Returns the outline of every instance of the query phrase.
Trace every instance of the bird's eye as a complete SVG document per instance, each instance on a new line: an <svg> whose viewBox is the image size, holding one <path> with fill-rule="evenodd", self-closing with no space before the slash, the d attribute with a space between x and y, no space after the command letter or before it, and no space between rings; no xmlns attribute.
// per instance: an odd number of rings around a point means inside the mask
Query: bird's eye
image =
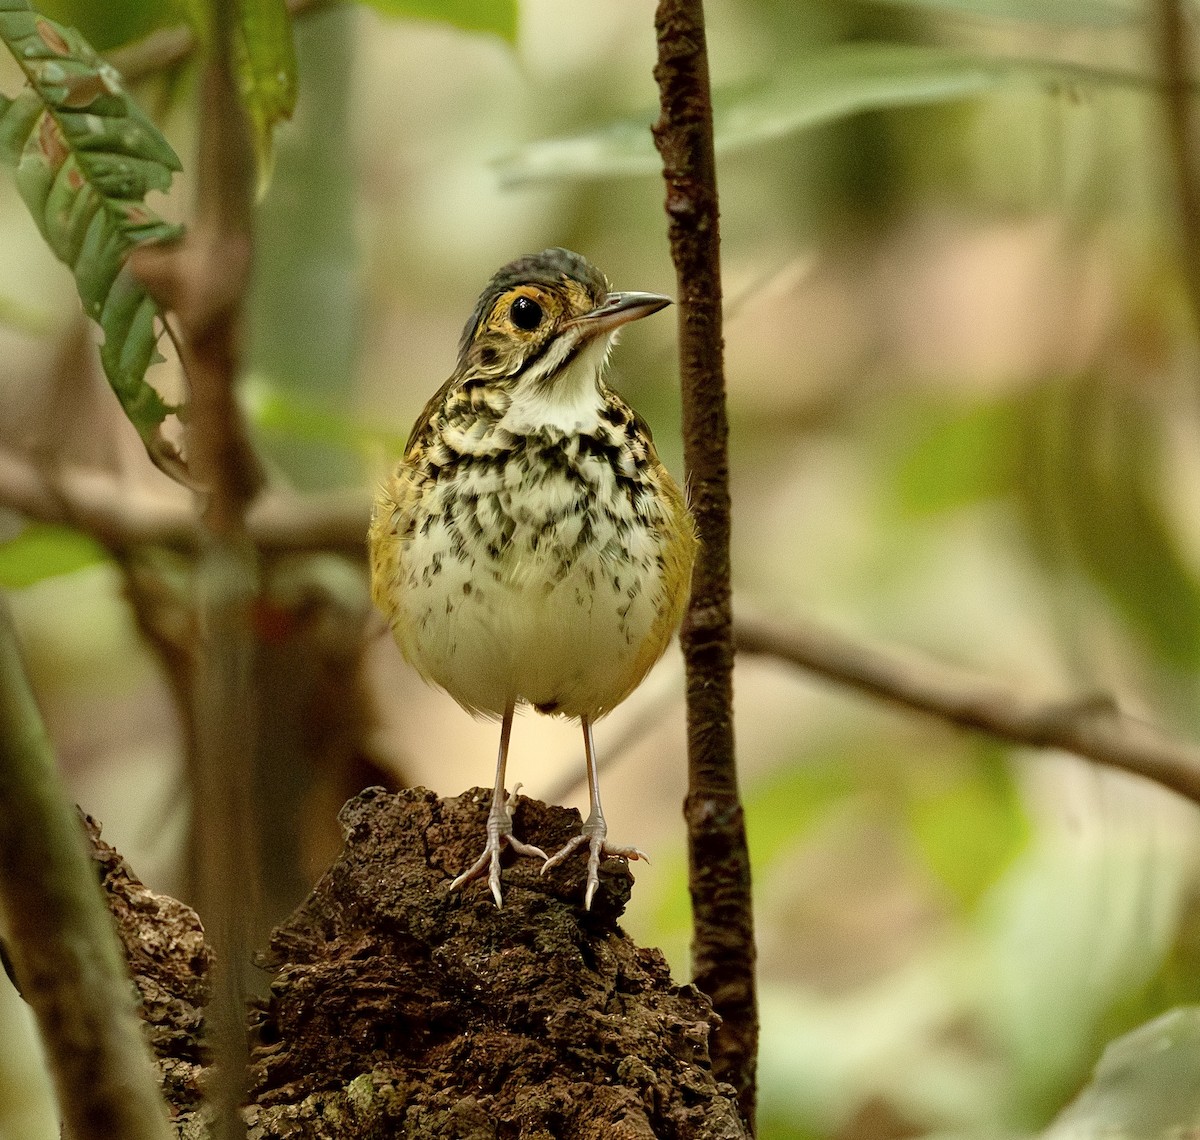
<svg viewBox="0 0 1200 1140"><path fill-rule="evenodd" d="M510 310L510 319L517 328L527 331L531 331L537 328L542 321L543 313L541 306L530 297L522 295L517 297L512 303Z"/></svg>

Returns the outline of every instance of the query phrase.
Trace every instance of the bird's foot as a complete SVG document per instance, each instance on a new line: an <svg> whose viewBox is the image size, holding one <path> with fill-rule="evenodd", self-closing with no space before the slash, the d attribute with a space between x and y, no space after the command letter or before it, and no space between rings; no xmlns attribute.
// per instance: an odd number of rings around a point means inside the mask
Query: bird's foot
<svg viewBox="0 0 1200 1140"><path fill-rule="evenodd" d="M602 859L611 856L622 857L630 861L640 860L650 863L646 853L636 848L610 845L607 841L607 827L603 816L592 815L584 822L580 834L572 838L557 852L546 860L541 870L542 874L559 865L584 844L588 844L587 878L585 894L585 909L590 910L592 900L599 883L599 866Z"/></svg>
<svg viewBox="0 0 1200 1140"><path fill-rule="evenodd" d="M517 839L513 833L512 808L521 787L519 783L508 798L494 798L486 823L486 844L483 852L472 866L452 881L448 890L455 890L486 873L489 886L498 908L503 907L500 881L500 856L502 848L506 844L519 855L539 857L546 862L547 856L541 849Z"/></svg>

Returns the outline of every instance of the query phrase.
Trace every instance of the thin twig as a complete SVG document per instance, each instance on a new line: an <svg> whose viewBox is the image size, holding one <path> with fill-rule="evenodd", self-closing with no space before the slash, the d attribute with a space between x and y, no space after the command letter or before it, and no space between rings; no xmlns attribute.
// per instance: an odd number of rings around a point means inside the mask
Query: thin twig
<svg viewBox="0 0 1200 1140"><path fill-rule="evenodd" d="M1193 53L1190 40L1191 8L1181 0L1157 0L1158 18L1157 23L1158 41L1163 87L1163 100L1181 239L1180 256L1194 322L1200 329L1200 187L1195 156L1195 119L1193 111L1194 85L1191 75Z"/></svg>
<svg viewBox="0 0 1200 1140"><path fill-rule="evenodd" d="M732 708L733 649L730 574L730 510L722 330L717 187L713 142L712 109L702 0L660 0L656 15L658 59L654 74L660 90L661 114L653 133L663 161L671 255L676 266L685 466L701 547L681 636L687 679L689 787L685 808L689 835L689 880L694 914L693 971L696 984L710 996L723 1021L711 1048L715 1073L736 1088L742 1113L752 1130L755 1112L758 1024L749 858L735 763Z"/></svg>
<svg viewBox="0 0 1200 1140"><path fill-rule="evenodd" d="M1170 737L1150 725L1120 712L1111 698L1096 696L1055 701L1023 693L1015 687L908 653L870 643L812 622L739 616L735 628L738 651L783 659L825 679L880 699L1021 746L1059 749L1152 780L1200 804L1200 748Z"/></svg>
<svg viewBox="0 0 1200 1140"><path fill-rule="evenodd" d="M163 546L195 553L203 541L202 527L186 494L160 482L161 491L129 485L116 474L97 468L69 465L57 466L52 478L31 459L0 446L0 508L9 509L32 521L73 525L117 554L148 546ZM246 511L246 528L253 545L267 553L307 550L335 550L354 556L364 552L371 498L365 491L351 490L304 496L283 488L273 488L259 495Z"/></svg>
<svg viewBox="0 0 1200 1140"><path fill-rule="evenodd" d="M253 682L255 650L251 624L258 572L256 555L245 531L245 510L257 490L258 477L233 389L239 374L239 336L242 304L249 281L253 163L249 134L234 75L232 1L214 3L214 43L202 83L196 230L206 255L192 284L204 294L190 318L183 314L191 356L188 372L192 383L188 450L200 478L210 489L203 517L209 540L198 565L197 584L205 637L194 689L196 744L192 792L199 911L218 955L208 1018L219 1071L213 1085L218 1140L238 1140L246 1134L238 1109L244 1099L248 1048L245 1033L245 973L258 900L252 798L257 713Z"/></svg>
<svg viewBox="0 0 1200 1140"><path fill-rule="evenodd" d="M65 1133L75 1140L169 1140L172 1135L133 999L133 989L87 849L81 823L59 782L49 741L18 652L16 634L5 599L0 594L0 906L21 991L36 1016L54 1080Z"/></svg>

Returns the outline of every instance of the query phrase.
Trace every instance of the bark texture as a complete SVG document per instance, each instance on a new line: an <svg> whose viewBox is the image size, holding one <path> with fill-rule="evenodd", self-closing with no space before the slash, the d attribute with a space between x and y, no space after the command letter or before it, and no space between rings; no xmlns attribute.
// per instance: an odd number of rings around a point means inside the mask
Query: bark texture
<svg viewBox="0 0 1200 1140"><path fill-rule="evenodd" d="M203 1013L212 958L198 917L191 908L169 896L153 893L139 880L122 856L100 837L100 826L87 816L84 820L91 841L92 853L128 966L141 998L141 1012L163 1093L177 1127L198 1112L203 1095L202 1082L204 1068Z"/></svg>
<svg viewBox="0 0 1200 1140"><path fill-rule="evenodd" d="M61 787L50 742L25 671L6 600L0 590L0 919L10 941L5 962L35 1017L55 1089L63 1134L75 1140L166 1140L170 1133L166 1112L155 1083L122 956L89 862L86 840L77 815Z"/></svg>
<svg viewBox="0 0 1200 1140"><path fill-rule="evenodd" d="M677 275L680 367L685 463L690 503L702 542L680 638L686 665L689 781L685 810L689 836L690 885L694 915L693 976L723 1019L713 1050L717 1074L737 1087L743 1115L754 1126L758 1029L750 864L736 770L732 708L734 652L730 576L731 521L723 350L718 199L703 0L659 0L656 16L658 59L654 74L660 90L661 114L652 131L663 162L671 252Z"/></svg>
<svg viewBox="0 0 1200 1140"><path fill-rule="evenodd" d="M497 911L484 883L449 893L449 879L479 853L490 793L481 788L447 801L421 789L395 794L371 788L350 801L341 813L346 846L304 904L275 933L263 965L273 971L270 998L253 1010L249 1106L245 1111L250 1140L318 1137L327 1140L744 1140L734 1090L714 1078L707 1047L716 1022L709 1000L692 986L676 986L659 951L637 947L616 925L634 882L623 861L606 862L591 913L583 911L583 859L574 859L543 878L534 860L522 859L505 868L505 909ZM122 873L105 877L144 1003L166 1091L175 1103L181 1138L199 1135L197 998L209 962L190 911L129 886L127 870L113 852ZM579 813L521 798L514 811L517 834L552 850L578 830ZM168 976L181 988L168 997Z"/></svg>

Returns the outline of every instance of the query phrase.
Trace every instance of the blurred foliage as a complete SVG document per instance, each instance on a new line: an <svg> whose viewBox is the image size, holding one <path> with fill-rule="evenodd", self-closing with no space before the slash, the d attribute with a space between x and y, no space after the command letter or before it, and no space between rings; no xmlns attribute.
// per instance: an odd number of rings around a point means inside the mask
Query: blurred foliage
<svg viewBox="0 0 1200 1140"><path fill-rule="evenodd" d="M245 396L252 421L268 442L271 436L282 437L292 443L309 442L323 445L322 453L326 455L335 450L346 453L372 455L383 449L392 455L402 450L407 437L392 428L380 426L370 427L346 415L330 410L322 403L309 402L293 391L271 389L264 384L256 386L252 375L248 380Z"/></svg>
<svg viewBox="0 0 1200 1140"><path fill-rule="evenodd" d="M899 44L852 43L831 46L775 68L761 80L714 92L714 144L718 155L732 153L866 111L954 101L979 96L1014 82L1033 82L1050 88L1066 85L1144 88L1154 82L1150 73L1093 67L1061 61L965 54L934 47ZM594 178L657 173L660 163L648 129L655 116L648 114L641 118L622 120L581 135L532 143L496 164L501 180L514 185L542 179Z"/></svg>
<svg viewBox="0 0 1200 1140"><path fill-rule="evenodd" d="M510 42L516 42L518 23L518 0L366 0L371 6L386 16L414 18L448 23L463 30L493 33Z"/></svg>
<svg viewBox="0 0 1200 1140"><path fill-rule="evenodd" d="M1147 7L1129 0L708 0L721 169L738 590L768 604L809 608L1052 693L1112 691L1130 708L1186 737L1200 731L1200 476L1195 333L1179 279ZM895 1135L1095 1137L1194 1128L1195 1013L1200 965L1196 814L1131 780L823 696L758 664L739 669L738 698L763 976L762 1140L868 1140ZM365 484L401 447L414 414L450 369L458 330L482 281L513 253L558 243L587 251L620 287L672 289L651 136L653 37L647 4L496 0L384 0L305 13L290 33L281 3L247 4L247 98L276 169L260 207L244 401L275 477L307 490ZM687 975L687 861L676 839L639 881L627 925ZM615 356L615 380L653 423L664 456L678 456L669 326L646 323ZM0 548L0 584L74 599L69 572L104 556L71 530L30 525ZM104 51L190 17L202 25L205 5L55 0L42 10ZM45 297L0 267L0 319L19 347L57 327ZM645 819L674 819L679 780L636 779ZM194 127L185 97L162 106L147 98L183 154ZM399 696L415 764L426 749L416 686ZM420 775L447 794L449 747ZM166 188L172 163L162 151L143 188ZM34 211L53 245L56 220L46 204ZM70 629L85 638L96 625L71 609Z"/></svg>
<svg viewBox="0 0 1200 1140"><path fill-rule="evenodd" d="M276 149L280 188L260 203L256 220L260 251L254 269L248 352L250 374L244 387L265 454L291 482L302 489L361 484L366 454L372 454L367 436L346 412L357 381L364 296L358 277L361 252L356 224L356 186L344 173L355 164L351 138L343 128L348 115L354 71L354 9L346 6L316 13L296 25L296 53L305 78L296 120L280 131ZM310 330L320 327L322 336L314 339Z"/></svg>
<svg viewBox="0 0 1200 1140"><path fill-rule="evenodd" d="M1136 0L1003 0L875 0L876 3L891 3L899 6L959 15L1041 23L1065 27L1108 27L1131 24L1145 18L1145 6Z"/></svg>
<svg viewBox="0 0 1200 1140"><path fill-rule="evenodd" d="M950 511L1014 492L1019 472L1019 446L1022 417L1017 401L1003 400L963 406L941 404L911 408L912 423L906 435L907 445L893 479L900 509L918 516Z"/></svg>
<svg viewBox="0 0 1200 1140"><path fill-rule="evenodd" d="M924 862L963 912L968 914L1009 867L1028 841L1031 828L1011 770L1007 751L987 741L977 742L971 767L909 796L905 804L909 832Z"/></svg>
<svg viewBox="0 0 1200 1140"><path fill-rule="evenodd" d="M1027 411L1026 466L1020 494L1032 535L1049 537L1056 554L1065 555L1106 593L1116 611L1147 646L1152 658L1172 668L1194 672L1200 665L1200 582L1194 567L1189 566L1159 497L1164 419L1142 395L1093 375L1068 384L1048 386Z"/></svg>
<svg viewBox="0 0 1200 1140"><path fill-rule="evenodd" d="M46 336L54 330L54 324L49 315L25 304L19 299L0 295L0 324L36 336Z"/></svg>
<svg viewBox="0 0 1200 1140"><path fill-rule="evenodd" d="M1200 1071L1200 1007L1175 1009L1107 1045L1089 1084L1045 1133L1045 1140L1072 1140L1101 1134L1114 1140L1156 1140L1161 1137L1186 1135L1200 1127L1200 1086L1195 1079Z"/></svg>
<svg viewBox="0 0 1200 1140"><path fill-rule="evenodd" d="M104 52L141 38L162 27L177 23L185 18L192 0L151 0L98 4L93 0L40 0L34 6L37 11L61 24L77 29L97 51Z"/></svg>
<svg viewBox="0 0 1200 1140"><path fill-rule="evenodd" d="M291 117L297 99L297 67L289 13L284 0L238 0L238 41L241 54L242 95L252 125L258 162L258 179L260 196L266 192L274 166L273 143L275 126Z"/></svg>
<svg viewBox="0 0 1200 1140"><path fill-rule="evenodd" d="M47 524L29 524L14 538L0 544L0 588L19 589L51 577L70 573L104 560L107 553L94 540L71 528Z"/></svg>

